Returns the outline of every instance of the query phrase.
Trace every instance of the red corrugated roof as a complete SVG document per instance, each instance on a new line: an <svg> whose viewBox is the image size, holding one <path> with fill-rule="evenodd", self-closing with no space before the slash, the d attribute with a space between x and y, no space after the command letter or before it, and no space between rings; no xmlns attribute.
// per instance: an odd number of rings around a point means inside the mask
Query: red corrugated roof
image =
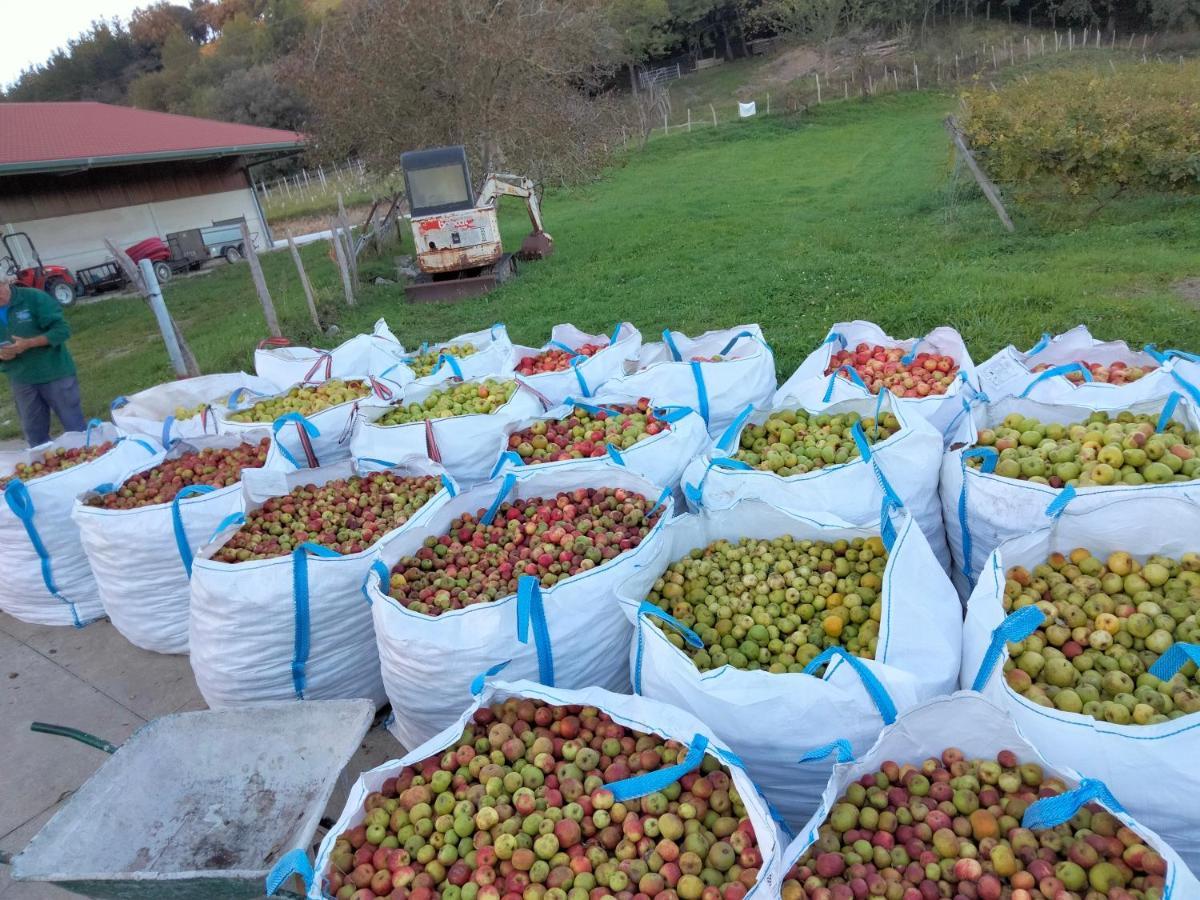
<svg viewBox="0 0 1200 900"><path fill-rule="evenodd" d="M253 152L254 148L281 149L302 145L305 139L300 133L91 102L19 103L0 103L0 168L17 167L26 170L50 163L103 164L115 161L134 161L138 158L205 156L223 152Z"/></svg>

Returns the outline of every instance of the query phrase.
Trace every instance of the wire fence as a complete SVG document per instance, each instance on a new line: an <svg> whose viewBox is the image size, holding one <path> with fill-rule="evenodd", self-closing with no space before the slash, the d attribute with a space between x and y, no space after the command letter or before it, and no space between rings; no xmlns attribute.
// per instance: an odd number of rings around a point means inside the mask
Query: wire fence
<svg viewBox="0 0 1200 900"><path fill-rule="evenodd" d="M940 54L913 54L905 60L888 58L904 56L897 40L866 47L858 57L835 67L817 70L777 89L775 93L763 92L734 103L685 108L682 115L671 110L668 82L653 85L666 94L656 105L652 114L658 119L647 136L676 134L706 127L716 127L746 118L782 113L796 113L815 105L885 94L952 86L977 80L996 86L987 76L1048 56L1100 50L1140 63L1172 61L1156 49L1156 33L1123 35L1091 27L1061 31L1038 31L965 50ZM623 141L626 147L638 136L640 129L624 128ZM1108 65L1116 67L1111 55Z"/></svg>

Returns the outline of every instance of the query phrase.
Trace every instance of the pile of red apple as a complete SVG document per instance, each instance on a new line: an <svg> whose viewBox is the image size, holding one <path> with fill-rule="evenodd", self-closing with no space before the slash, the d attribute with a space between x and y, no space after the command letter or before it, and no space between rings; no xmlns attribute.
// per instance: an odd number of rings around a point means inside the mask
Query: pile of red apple
<svg viewBox="0 0 1200 900"><path fill-rule="evenodd" d="M296 487L289 494L268 499L259 509L247 513L245 524L213 555L216 560L233 563L288 555L299 544L311 542L343 554L357 553L365 550L386 534L402 525L442 488L440 479L432 476L405 477L387 471L332 481L320 486L309 484Z"/></svg>
<svg viewBox="0 0 1200 900"><path fill-rule="evenodd" d="M902 348L859 343L853 350L849 348L832 353L825 375L837 372L841 377L852 380L843 367L853 370L872 394L877 394L886 388L897 396L911 398L945 394L953 384L959 369L958 363L950 356L919 352L909 364L902 361L908 351Z"/></svg>
<svg viewBox="0 0 1200 900"><path fill-rule="evenodd" d="M513 595L521 575L537 575L544 587L608 561L639 545L662 514L657 504L632 490L607 488L580 488L551 497L517 500L501 504L489 525L482 522L485 510L455 518L444 535L428 537L416 555L400 559L391 571L389 594L412 611L432 616Z"/></svg>
<svg viewBox="0 0 1200 900"><path fill-rule="evenodd" d="M74 467L102 456L114 447L114 442L107 441L96 445L74 448L56 448L48 451L38 460L28 463L18 463L13 473L0 479L0 489L4 488L12 479L30 481L56 472Z"/></svg>
<svg viewBox="0 0 1200 900"><path fill-rule="evenodd" d="M270 438L263 438L258 444L246 442L232 448L206 448L170 459L153 468L130 477L116 491L92 497L86 505L108 509L130 509L171 502L183 488L192 485L205 485L220 488L239 483L243 469L261 468L265 463L270 445Z"/></svg>
<svg viewBox="0 0 1200 900"><path fill-rule="evenodd" d="M1131 366L1119 360L1108 364L1080 360L1076 363L1086 368L1090 373L1094 382L1121 385L1136 382L1159 367L1151 364ZM1082 373L1076 370L1066 374L1067 379L1076 384L1084 383L1085 379ZM1032 369L1032 373L1040 373L1054 367L1049 364L1041 364Z"/></svg>
<svg viewBox="0 0 1200 900"><path fill-rule="evenodd" d="M740 900L756 885L763 862L752 823L728 771L709 755L692 771L658 790L618 803L609 785L675 764L686 757L688 749L675 741L622 726L594 707L550 706L540 701L512 699L476 712L455 745L385 780L364 802L363 822L337 836L324 874L326 891L338 900L592 900Z"/></svg>
<svg viewBox="0 0 1200 900"><path fill-rule="evenodd" d="M508 448L520 455L527 465L590 457L605 457L607 444L623 450L669 429L669 424L655 416L648 399L642 397L636 404L607 406L596 410L577 406L568 418L537 421L528 428L509 435Z"/></svg>
<svg viewBox="0 0 1200 900"><path fill-rule="evenodd" d="M516 372L522 375L529 376L545 373L563 371L570 367L573 359L580 356L591 357L601 350L606 348L609 344L595 344L587 343L575 350L571 351L556 347L552 347L533 356L525 356L517 363Z"/></svg>

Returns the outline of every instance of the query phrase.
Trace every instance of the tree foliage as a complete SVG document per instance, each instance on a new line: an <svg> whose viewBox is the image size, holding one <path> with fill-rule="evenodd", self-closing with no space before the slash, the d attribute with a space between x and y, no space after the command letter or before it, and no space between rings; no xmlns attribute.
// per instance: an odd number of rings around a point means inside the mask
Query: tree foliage
<svg viewBox="0 0 1200 900"><path fill-rule="evenodd" d="M606 153L608 102L598 93L612 75L618 39L604 13L602 0L446 0L433 4L421 0L345 0L290 69L309 97L312 128L323 152L338 155L356 153L383 170L394 168L403 150L446 144L466 145L477 172L502 165L545 180L568 179L592 168Z"/></svg>

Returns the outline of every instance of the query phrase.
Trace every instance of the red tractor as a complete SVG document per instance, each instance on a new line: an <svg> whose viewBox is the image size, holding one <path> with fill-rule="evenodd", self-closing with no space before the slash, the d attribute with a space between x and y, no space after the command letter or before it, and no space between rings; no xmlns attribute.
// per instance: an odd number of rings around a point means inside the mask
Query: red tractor
<svg viewBox="0 0 1200 900"><path fill-rule="evenodd" d="M54 297L62 306L70 306L76 299L76 282L70 270L62 266L44 265L30 237L24 232L3 235L4 254L0 258L0 275L15 278L17 284L42 290ZM29 264L23 265L26 260Z"/></svg>

